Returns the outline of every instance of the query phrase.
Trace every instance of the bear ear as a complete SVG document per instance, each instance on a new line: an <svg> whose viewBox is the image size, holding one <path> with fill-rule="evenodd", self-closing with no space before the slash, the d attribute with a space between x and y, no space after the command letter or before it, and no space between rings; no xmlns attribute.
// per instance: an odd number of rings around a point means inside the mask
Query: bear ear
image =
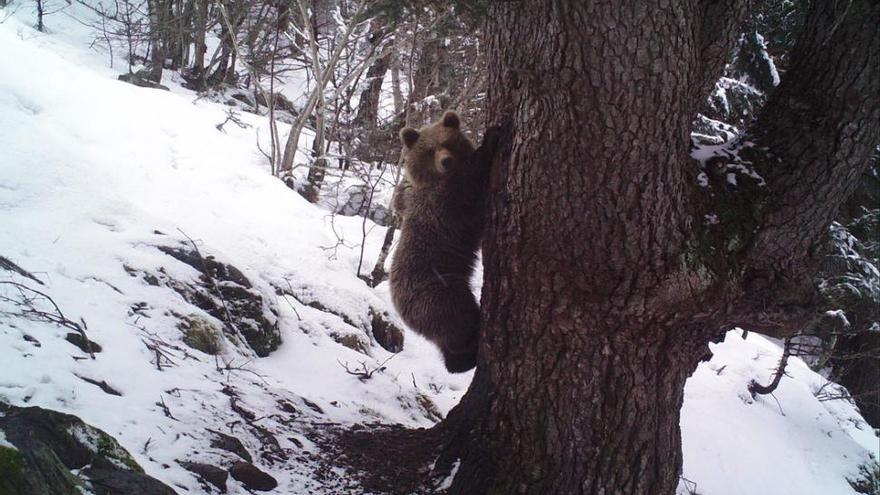
<svg viewBox="0 0 880 495"><path fill-rule="evenodd" d="M457 113L453 111L448 111L443 114L442 120L442 126L452 128L457 130L460 126L460 119Z"/></svg>
<svg viewBox="0 0 880 495"><path fill-rule="evenodd" d="M419 137L419 132L411 127L406 127L400 130L400 138L402 143L405 147L410 148L415 144Z"/></svg>

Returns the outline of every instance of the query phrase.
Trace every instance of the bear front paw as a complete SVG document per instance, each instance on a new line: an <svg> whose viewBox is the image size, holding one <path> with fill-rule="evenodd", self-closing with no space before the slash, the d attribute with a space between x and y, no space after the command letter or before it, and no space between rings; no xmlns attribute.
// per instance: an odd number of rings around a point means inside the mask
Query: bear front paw
<svg viewBox="0 0 880 495"><path fill-rule="evenodd" d="M492 152L496 149L500 140L502 129L502 125L494 125L486 129L485 133L480 147L487 151Z"/></svg>

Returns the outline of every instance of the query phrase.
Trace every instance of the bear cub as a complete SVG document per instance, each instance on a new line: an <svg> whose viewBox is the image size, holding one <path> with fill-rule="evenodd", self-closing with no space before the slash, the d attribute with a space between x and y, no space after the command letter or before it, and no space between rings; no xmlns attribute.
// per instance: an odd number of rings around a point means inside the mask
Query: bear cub
<svg viewBox="0 0 880 495"><path fill-rule="evenodd" d="M399 132L404 149L404 176L393 197L393 207L402 218L400 237L390 272L390 288L394 305L407 325L436 344L442 352L446 367L451 372L464 372L476 366L480 320L479 305L470 288L470 280L483 232L483 207L490 166L498 134L497 129L489 129L480 148L476 150L460 129L460 118L454 111L444 113L440 122L419 129L405 128Z"/></svg>

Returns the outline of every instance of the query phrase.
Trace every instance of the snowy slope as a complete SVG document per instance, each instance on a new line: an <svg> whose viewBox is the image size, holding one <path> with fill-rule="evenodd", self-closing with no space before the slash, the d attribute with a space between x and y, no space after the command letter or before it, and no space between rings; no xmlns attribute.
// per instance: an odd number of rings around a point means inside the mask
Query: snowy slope
<svg viewBox="0 0 880 495"><path fill-rule="evenodd" d="M359 332L340 318L275 294L274 287L291 288L305 302L316 300L359 324L371 307L390 310L383 291L374 292L355 276L359 249L343 247L330 251L340 234L351 244L360 242L361 219L337 217L331 227L326 211L313 207L265 172L263 159L254 146L254 130L228 126L223 134L214 127L226 117L224 107L203 101L193 105L194 95L141 89L120 82L87 52L72 56L77 45L64 45L62 35L42 35L15 17L0 26L0 161L0 253L46 282L43 288L72 320L85 319L89 337L104 348L95 361L70 359L80 352L61 338L67 331L41 323L7 319L0 323L0 348L3 352L0 394L13 403L35 405L70 412L116 436L148 473L174 486L201 491L194 477L174 464L197 450L202 461L221 455L209 449L207 428L229 432L228 423L242 420L230 407L230 397L221 391L227 384L239 391L243 407L260 415L281 414L277 401L285 398L302 412L297 421L385 421L427 426L434 414L421 406L433 400L445 412L465 391L470 376L448 376L434 349L415 335L406 335L406 351L388 361L386 370L365 383L346 373L339 362L376 367L392 355L376 345L369 346L370 357L342 346L329 337L330 332ZM278 311L284 345L268 358L254 362L248 350L227 345L225 358L246 371L218 372L213 358L188 349L193 359L171 350L176 365L160 372L142 339L152 335L183 348L175 314L204 314L166 287L154 287L127 273L125 267L154 273L161 267L172 280L195 280L196 271L155 249L185 241L184 234L198 241L201 251L239 268ZM261 464L288 490L307 494L315 489L292 461L289 466ZM372 268L385 229L370 225L365 267ZM106 381L124 395L117 398L81 381L76 375ZM282 450L302 451L288 436L294 436L308 448L308 438L292 434L278 437ZM254 453L261 451L260 441L237 426L232 428ZM260 423L280 432L284 418L270 418ZM176 420L166 417L158 403L164 400ZM39 348L22 339L25 333L41 341ZM324 411L318 415L300 397ZM150 309L132 312L136 304ZM261 119L244 117L257 126Z"/></svg>
<svg viewBox="0 0 880 495"><path fill-rule="evenodd" d="M385 284L373 291L356 277L363 220L337 216L331 225L327 211L309 204L267 173L264 160L255 146L255 135L267 136L265 118L245 114L246 130L228 124L222 133L214 127L224 120L226 107L200 99L172 82L172 92L142 89L116 81L105 54L88 49L88 29L61 14L48 18L51 34L36 33L26 7L0 25L0 254L36 275L45 285L0 270L0 280L13 280L48 293L70 319L86 321L88 336L104 348L93 360L63 339L68 330L42 322L0 315L0 398L17 405L37 405L74 414L115 436L148 473L182 492L201 493L206 489L176 461L193 460L227 466L230 454L212 447L209 429L235 434L255 457L253 462L279 480L278 493L339 493L314 478L309 433L317 423L393 422L426 427L455 404L466 389L471 375L447 375L433 346L407 331L404 351L394 356L377 345L365 331L371 310L392 312ZM753 333L745 342L732 332L688 383L681 424L685 454L683 494L690 488L703 495L764 494L853 494L848 482L871 454L878 455L878 439L849 403L817 401L815 394L826 382L795 358L775 397L752 400L745 389L751 378L766 381L780 354L779 346ZM152 285L133 273L161 273L170 280L195 281L198 272L161 252L159 246L185 246L190 237L203 253L240 269L274 311L284 343L267 358L255 358L250 350L227 341L219 360L183 345L178 315L208 316L165 285ZM385 230L368 221L364 267L373 266ZM377 367L388 359L385 369L364 382L346 372L340 363ZM357 335L368 343L366 354L341 345L332 334ZM164 341L171 360L160 370L146 342ZM109 395L79 377L106 382L123 395ZM230 493L248 493L230 479ZM302 304L317 300L329 312ZM273 434L275 445L254 424ZM286 287L297 297L277 294Z"/></svg>
<svg viewBox="0 0 880 495"><path fill-rule="evenodd" d="M713 354L711 361L702 364L687 382L681 420L684 455L683 477L696 484L696 493L707 495L770 494L846 494L854 492L845 479L858 479L858 466L870 455L877 457L880 446L875 432L861 418L853 406L842 401L819 401L814 395L824 386L835 386L811 370L798 358L791 359L786 369L789 376L783 379L773 396L758 396L753 401L747 389L749 379L768 384L781 356L780 345L752 332L745 341L738 331L730 331L722 343L711 346Z"/></svg>

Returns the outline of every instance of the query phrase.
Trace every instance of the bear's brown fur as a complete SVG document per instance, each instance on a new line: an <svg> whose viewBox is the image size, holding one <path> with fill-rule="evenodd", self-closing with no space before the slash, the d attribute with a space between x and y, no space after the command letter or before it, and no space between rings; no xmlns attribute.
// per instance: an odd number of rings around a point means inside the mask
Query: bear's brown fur
<svg viewBox="0 0 880 495"><path fill-rule="evenodd" d="M404 147L405 176L395 192L392 205L402 218L401 234L391 268L390 285L394 305L407 325L439 346L449 372L466 372L476 365L480 319L479 306L470 288L470 281L483 230L483 202L497 133L493 129L488 132L480 149L476 150L460 129L460 119L456 113L447 111L440 122L419 129L405 128L399 133Z"/></svg>

